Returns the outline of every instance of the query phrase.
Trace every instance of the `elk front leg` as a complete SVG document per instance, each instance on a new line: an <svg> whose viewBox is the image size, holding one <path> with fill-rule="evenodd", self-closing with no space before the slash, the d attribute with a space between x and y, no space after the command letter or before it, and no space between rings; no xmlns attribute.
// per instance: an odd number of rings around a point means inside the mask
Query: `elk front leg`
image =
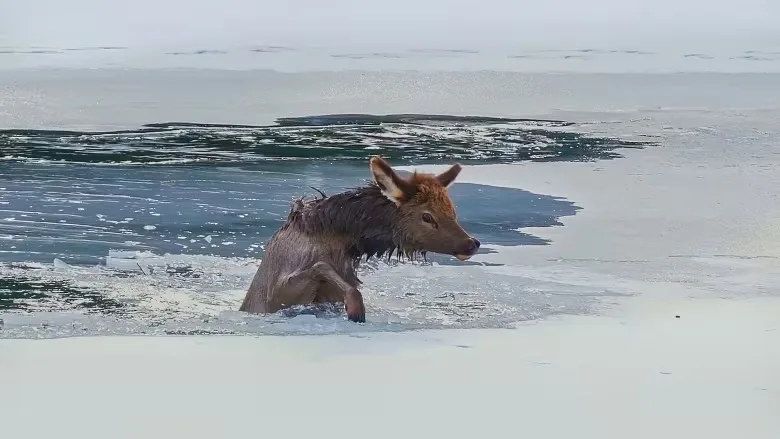
<svg viewBox="0 0 780 439"><path fill-rule="evenodd" d="M343 299L348 317L351 321L360 322L365 322L365 309L361 294L358 290L347 283L327 262L317 262L311 268L304 270L299 270L283 278L276 287L273 295L269 299L268 307L270 312L289 306L299 304L310 304L314 302L318 292L324 290L334 291Z"/></svg>
<svg viewBox="0 0 780 439"><path fill-rule="evenodd" d="M327 285L320 288L321 292L325 287L330 291L335 292L344 303L346 312L349 320L356 322L365 322L365 308L362 295L358 290L347 282L334 270L330 264L323 262L318 262L312 268Z"/></svg>

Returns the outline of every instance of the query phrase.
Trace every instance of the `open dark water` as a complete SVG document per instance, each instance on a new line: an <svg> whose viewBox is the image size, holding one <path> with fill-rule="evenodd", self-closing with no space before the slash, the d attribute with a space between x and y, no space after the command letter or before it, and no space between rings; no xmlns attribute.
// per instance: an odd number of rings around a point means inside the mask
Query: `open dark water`
<svg viewBox="0 0 780 439"><path fill-rule="evenodd" d="M368 177L368 157L379 153L394 165L509 163L560 160L577 161L618 159L623 151L653 144L581 134L569 122L430 115L330 115L280 119L271 126L237 126L170 123L151 124L135 130L92 132L37 130L0 130L0 315L4 322L3 337L45 337L84 334L129 333L319 333L351 328L339 309L298 309L267 317L251 316L235 311L263 253L263 245L285 218L293 198L316 195L315 188L331 194L363 183ZM479 272L481 262L460 263L448 257L434 256L421 263L371 262L363 268L370 325L383 330L402 330L427 327L489 327L554 313L583 311L584 301L539 292L538 285L521 287L510 277ZM560 226L559 218L577 214L577 202L515 189L460 183L450 189L464 227L483 242L483 252L491 252L491 246L547 245L546 241L522 230L526 228Z"/></svg>

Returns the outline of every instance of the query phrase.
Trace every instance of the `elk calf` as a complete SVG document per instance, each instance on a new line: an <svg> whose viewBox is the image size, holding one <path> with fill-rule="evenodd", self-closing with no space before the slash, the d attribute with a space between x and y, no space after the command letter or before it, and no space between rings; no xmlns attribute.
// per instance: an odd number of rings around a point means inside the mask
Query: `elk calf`
<svg viewBox="0 0 780 439"><path fill-rule="evenodd" d="M286 221L274 234L266 245L265 254L239 310L254 313L271 313L290 306L329 302L344 303L348 319L357 322L365 322L365 309L356 271L362 257L401 256L411 257L428 252L452 255L464 262L478 252L480 241L468 235L457 221L455 208L446 189L462 170L458 163L439 175L415 173L408 178L400 177L386 161L378 157L372 157L369 162L373 180L366 185L346 192L305 202L301 200L295 201Z"/></svg>

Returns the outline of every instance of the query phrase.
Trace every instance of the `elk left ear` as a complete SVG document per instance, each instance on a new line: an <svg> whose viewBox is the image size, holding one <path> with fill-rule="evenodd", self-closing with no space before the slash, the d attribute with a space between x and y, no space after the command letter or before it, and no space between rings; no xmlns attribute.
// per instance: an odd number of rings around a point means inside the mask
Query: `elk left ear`
<svg viewBox="0 0 780 439"><path fill-rule="evenodd" d="M407 180L397 175L390 165L384 160L377 156L370 158L370 168L375 182L379 187L383 194L397 205L409 200L415 195L415 186Z"/></svg>
<svg viewBox="0 0 780 439"><path fill-rule="evenodd" d="M462 169L460 165L456 163L447 170L440 174L436 177L439 182L442 186L447 187L454 181Z"/></svg>

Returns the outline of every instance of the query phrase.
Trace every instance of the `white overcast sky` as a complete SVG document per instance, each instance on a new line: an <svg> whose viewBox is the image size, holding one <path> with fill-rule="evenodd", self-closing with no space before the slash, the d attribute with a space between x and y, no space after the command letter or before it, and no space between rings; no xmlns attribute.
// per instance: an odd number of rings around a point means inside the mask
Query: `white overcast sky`
<svg viewBox="0 0 780 439"><path fill-rule="evenodd" d="M581 47L594 44L604 46L650 46L682 44L709 46L739 42L780 45L780 0L540 0L535 2L522 0L282 0L272 2L259 0L0 0L0 46L34 45L63 47L97 45L119 45L140 48L188 46L209 48L228 45L277 44L343 47L435 47L439 48L560 45Z"/></svg>

